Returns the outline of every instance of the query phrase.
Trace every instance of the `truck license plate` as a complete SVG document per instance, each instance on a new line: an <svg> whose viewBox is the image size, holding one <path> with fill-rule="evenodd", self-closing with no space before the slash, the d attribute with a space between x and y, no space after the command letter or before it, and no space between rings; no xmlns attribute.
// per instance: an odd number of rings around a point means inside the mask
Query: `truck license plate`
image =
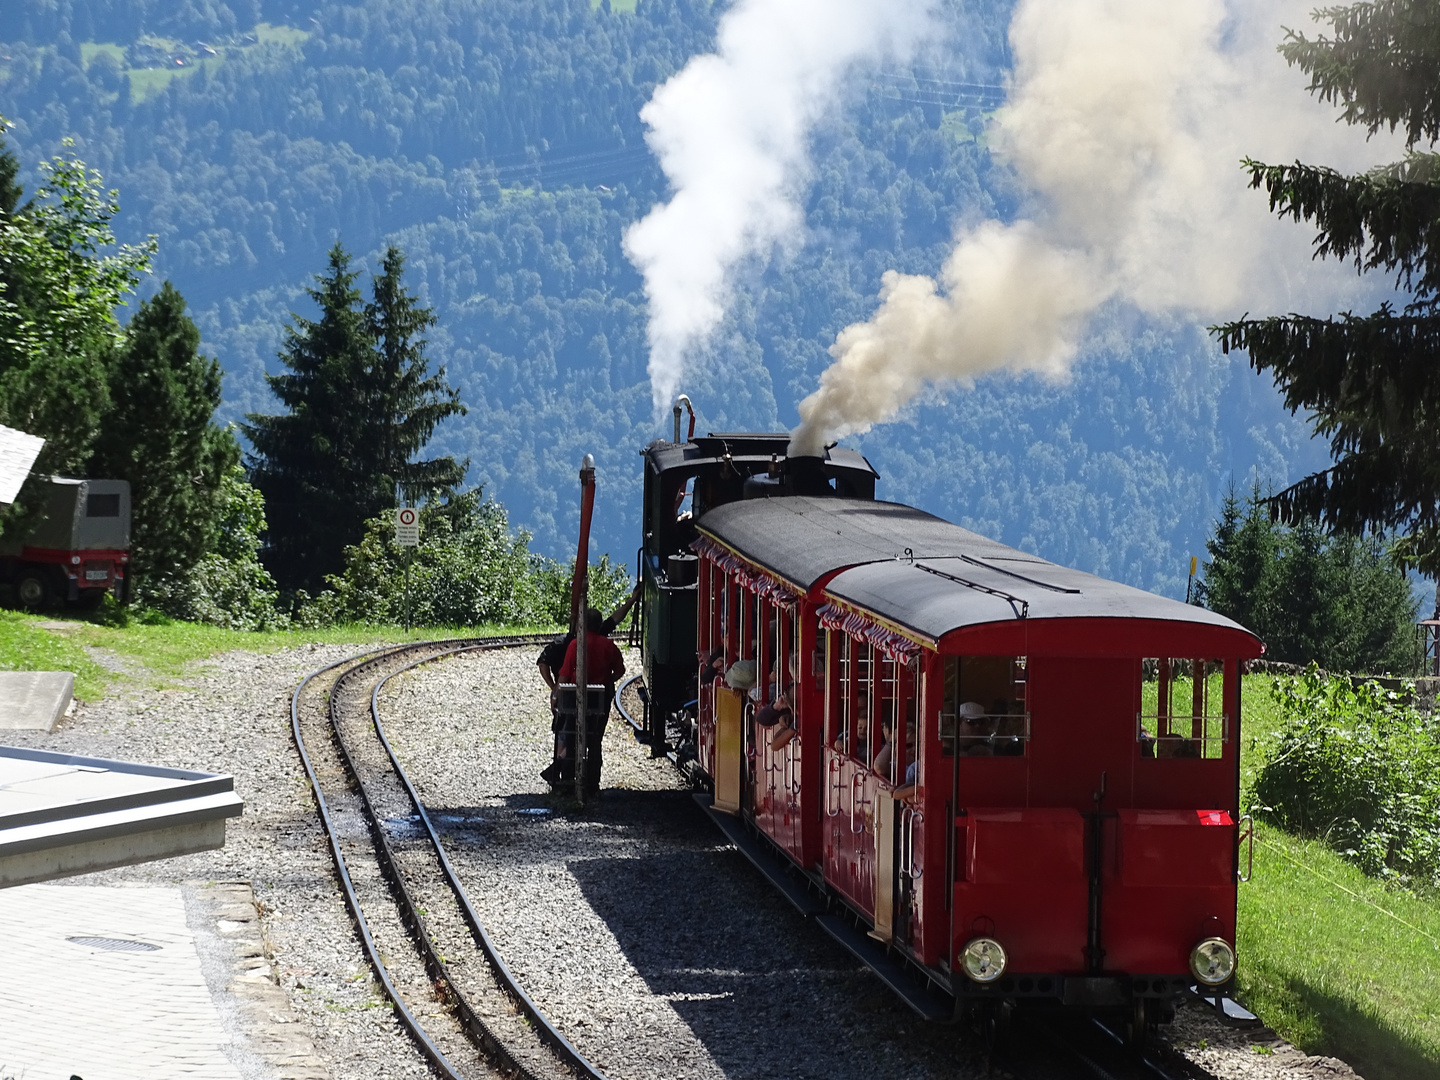
<svg viewBox="0 0 1440 1080"><path fill-rule="evenodd" d="M107 580L109 576L108 571L104 570L87 570L85 573L85 579L88 581L103 581Z"/></svg>

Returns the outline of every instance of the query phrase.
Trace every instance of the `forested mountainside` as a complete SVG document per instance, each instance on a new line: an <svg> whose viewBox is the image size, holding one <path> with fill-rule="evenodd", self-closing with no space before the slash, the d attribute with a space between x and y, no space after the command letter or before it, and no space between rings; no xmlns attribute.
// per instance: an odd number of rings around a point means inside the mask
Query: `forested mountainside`
<svg viewBox="0 0 1440 1080"><path fill-rule="evenodd" d="M686 0L390 0L314 5L302 0L12 0L0 41L0 112L15 124L10 140L30 172L65 139L120 192L122 240L158 236L155 282L173 280L225 370L226 417L276 408L265 384L291 310L313 315L302 290L338 238L372 271L386 242L405 249L408 283L438 314L431 347L471 411L441 428L434 448L471 457L471 476L535 534L535 549L560 555L573 540L576 467L583 452L596 454L601 486L597 547L625 560L638 544L639 446L669 429L651 416L641 282L621 251L622 230L667 195L637 114L656 86L712 44L722 5ZM1324 458L1268 386L1191 324L1136 323L1114 312L1065 385L1001 377L939 395L857 443L882 473L881 497L907 501L1047 557L1162 591L1183 593L1188 554L1198 553L1231 473L1285 483ZM686 383L704 430L770 430L794 425L796 402L814 387L837 329L869 313L885 269L935 273L959 218L1012 215L1024 196L984 134L1006 72L1007 0L953 0L945 10L954 41L933 67L873 73L815 139L805 246L749 273L709 359Z"/></svg>

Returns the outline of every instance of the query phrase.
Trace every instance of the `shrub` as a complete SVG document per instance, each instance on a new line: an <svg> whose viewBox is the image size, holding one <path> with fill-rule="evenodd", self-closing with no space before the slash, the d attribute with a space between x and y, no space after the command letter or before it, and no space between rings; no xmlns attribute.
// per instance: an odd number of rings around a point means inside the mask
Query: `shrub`
<svg viewBox="0 0 1440 1080"><path fill-rule="evenodd" d="M1255 784L1256 813L1293 833L1322 838L1367 873L1412 888L1440 887L1440 722L1407 703L1409 695L1385 690L1372 681L1354 685L1347 679L1327 679L1313 666L1294 679L1274 679L1271 690L1285 719L1272 754L1260 770Z"/></svg>
<svg viewBox="0 0 1440 1080"><path fill-rule="evenodd" d="M512 533L504 507L492 500L482 501L479 489L441 501L433 501L420 509L421 544L409 554L393 542L393 518L389 511L368 521L360 544L345 548L345 573L327 577L330 590L302 608L296 618L303 622L335 622L397 623L404 619L406 560L410 561L411 621L418 625L471 626L486 623L568 624L570 571L553 560L528 552L529 532ZM631 588L625 568L612 565L607 556L590 568L591 602L608 610Z"/></svg>
<svg viewBox="0 0 1440 1080"><path fill-rule="evenodd" d="M265 528L264 503L261 493L246 481L243 469L236 464L222 479L218 499L219 517L210 552L191 567L140 579L135 598L138 604L169 617L240 630L272 629L283 625L289 620L276 609L277 594L273 580L258 559L259 537Z"/></svg>

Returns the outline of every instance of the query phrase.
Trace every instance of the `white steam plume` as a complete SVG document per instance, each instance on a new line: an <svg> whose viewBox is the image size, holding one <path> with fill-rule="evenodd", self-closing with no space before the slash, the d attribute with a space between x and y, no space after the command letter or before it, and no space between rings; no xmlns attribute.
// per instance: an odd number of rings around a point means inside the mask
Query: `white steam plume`
<svg viewBox="0 0 1440 1080"><path fill-rule="evenodd" d="M1247 155L1279 164L1297 159L1353 168L1396 157L1393 139L1366 146L1359 130L1335 124L1335 112L1304 93L1305 79L1274 52L1285 27L1309 26L1306 7L1288 1L1020 0L1010 26L1015 82L991 139L1034 194L1033 205L1012 225L989 221L963 228L938 280L887 272L876 315L839 333L818 389L801 403L791 452L817 455L827 443L893 418L928 384L970 380L982 373L1006 370L1064 376L1091 315L1112 299L1146 312L1179 311L1206 318L1226 318L1353 290L1353 272L1309 262L1312 230L1271 216L1264 193L1251 190L1239 163Z"/></svg>
<svg viewBox="0 0 1440 1080"><path fill-rule="evenodd" d="M703 344L723 318L728 293L727 274L741 259L797 243L805 225L799 200L809 178L808 140L815 125L835 106L847 74L862 64L906 60L923 38L935 0L739 0L719 23L717 52L697 57L657 90L640 114L649 128L647 138L674 190L673 197L626 231L624 250L643 275L649 305L649 372L657 411L667 407L677 390L685 361Z"/></svg>

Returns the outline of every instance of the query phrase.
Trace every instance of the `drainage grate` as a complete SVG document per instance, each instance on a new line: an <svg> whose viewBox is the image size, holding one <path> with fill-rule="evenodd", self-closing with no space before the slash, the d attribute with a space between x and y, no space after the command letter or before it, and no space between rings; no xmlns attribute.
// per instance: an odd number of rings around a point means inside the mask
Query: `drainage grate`
<svg viewBox="0 0 1440 1080"><path fill-rule="evenodd" d="M161 950L160 946L136 940L85 936L70 936L65 939L80 946L120 952L146 952Z"/></svg>

